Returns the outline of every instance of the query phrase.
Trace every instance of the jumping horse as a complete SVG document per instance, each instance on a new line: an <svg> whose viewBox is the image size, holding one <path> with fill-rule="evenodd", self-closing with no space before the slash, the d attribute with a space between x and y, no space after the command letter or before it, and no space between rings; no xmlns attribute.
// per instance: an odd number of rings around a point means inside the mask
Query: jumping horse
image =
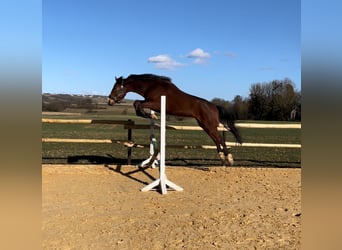
<svg viewBox="0 0 342 250"><path fill-rule="evenodd" d="M132 74L126 78L120 77L115 77L116 81L110 94L108 100L108 105L113 105L120 102L128 92L134 92L144 97L144 101L136 100L133 104L137 115L146 118L154 118L147 112L143 109L148 109L160 112L161 107L160 102L160 96L166 95L166 114L187 117L192 117L196 119L199 125L212 139L215 142L222 165L233 165L233 158L226 145L224 136L220 134L217 128L220 122L233 134L237 142L241 144L242 140L238 130L234 124L234 116L223 107L212 103L204 99L186 93L180 90L168 77L149 74L136 75Z"/></svg>

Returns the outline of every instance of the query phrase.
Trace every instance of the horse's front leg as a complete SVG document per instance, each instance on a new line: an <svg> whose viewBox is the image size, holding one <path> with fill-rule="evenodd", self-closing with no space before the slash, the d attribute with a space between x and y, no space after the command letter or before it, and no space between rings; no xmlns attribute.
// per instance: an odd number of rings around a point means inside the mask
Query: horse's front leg
<svg viewBox="0 0 342 250"><path fill-rule="evenodd" d="M148 108L153 109L152 107L149 107L145 101L137 101L139 100L133 102L135 103L133 103L136 113L136 115L145 118L151 119L155 119L158 117L154 114L153 114L145 112L144 108Z"/></svg>
<svg viewBox="0 0 342 250"><path fill-rule="evenodd" d="M150 114L149 114L144 111L143 104L142 106L143 101L139 101L137 100L135 101L134 101L133 105L135 109L136 113L136 115L144 118L150 118Z"/></svg>

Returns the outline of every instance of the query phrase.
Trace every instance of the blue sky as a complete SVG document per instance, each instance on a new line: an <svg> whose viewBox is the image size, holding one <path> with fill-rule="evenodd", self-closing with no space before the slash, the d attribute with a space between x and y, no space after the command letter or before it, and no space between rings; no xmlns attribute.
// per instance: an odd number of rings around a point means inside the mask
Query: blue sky
<svg viewBox="0 0 342 250"><path fill-rule="evenodd" d="M294 82L297 89L301 90L301 5L299 0L276 1L270 0L246 1L210 0L127 0L123 1L91 0L76 1L64 0L43 0L42 64L42 93L94 94L108 95L113 85L115 76L122 76L126 77L130 74L151 73L169 76L178 87L187 92L210 100L215 97L231 100L237 95L248 97L250 85L257 82L266 82L276 79L290 78ZM137 94L128 94L126 98L139 99Z"/></svg>

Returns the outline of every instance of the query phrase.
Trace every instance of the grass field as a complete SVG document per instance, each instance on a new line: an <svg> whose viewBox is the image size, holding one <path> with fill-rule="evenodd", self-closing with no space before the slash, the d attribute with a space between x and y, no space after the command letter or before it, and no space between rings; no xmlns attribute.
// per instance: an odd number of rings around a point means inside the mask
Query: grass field
<svg viewBox="0 0 342 250"><path fill-rule="evenodd" d="M122 144L60 143L42 143L42 163L95 163L102 164L106 163L121 164L127 164L127 150ZM236 166L290 167L301 167L301 149L284 148L238 147L231 148L233 153ZM91 124L60 124L42 123L42 138L75 138L104 139L127 140L127 130L123 129L123 125ZM196 149L184 149L166 148L166 164L177 166L216 166L220 165L216 150ZM123 106L117 105L108 109L90 113L87 113L82 110L66 110L71 113L61 113L61 115L42 114L42 118L71 119L89 119L134 120L136 124L149 124L149 120L138 117L134 115L131 106ZM301 129L251 129L241 128L240 131L243 138L244 142L263 143L301 143ZM193 131L167 130L166 135L166 143L170 145L215 145L204 131ZM134 148L132 152L132 164L136 164L149 157L149 148ZM147 144L149 141L149 130L133 130L132 138L136 144ZM174 117L169 117L167 124L178 125L197 125L195 120L186 118L181 121ZM233 136L227 132L227 141L234 141ZM255 121L238 121L239 123L244 122L251 122L255 123ZM159 139L159 133L156 129L156 135ZM270 123L284 123L282 122L267 122ZM267 123L263 121L259 123Z"/></svg>

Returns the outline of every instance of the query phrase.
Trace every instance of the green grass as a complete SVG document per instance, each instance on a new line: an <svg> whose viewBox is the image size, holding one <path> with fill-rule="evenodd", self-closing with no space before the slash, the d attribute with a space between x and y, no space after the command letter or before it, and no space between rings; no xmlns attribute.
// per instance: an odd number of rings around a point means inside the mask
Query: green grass
<svg viewBox="0 0 342 250"><path fill-rule="evenodd" d="M63 143L42 143L42 159L43 163L65 163L69 162L84 163L102 163L127 164L127 148L119 144ZM301 149L275 148L267 148L237 147L231 148L233 153L236 166L284 167L301 167ZM47 138L77 138L104 139L127 140L127 130L123 129L123 125L87 124L52 124L42 123L42 137ZM184 149L166 148L166 165L195 166L216 166L220 165L216 150L194 149ZM240 131L243 138L244 142L265 143L301 143L301 129L251 129L241 128ZM166 135L166 143L169 145L215 145L204 131L193 131L167 130ZM95 113L82 113L81 115L69 116L49 116L43 115L44 118L77 119L102 119L125 120L132 119L137 124L149 124L149 120L141 118L130 112L126 115L119 112L100 111ZM139 149L134 148L132 151L132 164L136 164L147 158L149 154L149 148ZM133 139L135 143L142 144L147 144L149 140L149 130L133 130ZM195 120L191 119L186 119L179 121L175 118L169 117L168 124L177 125L197 125ZM235 141L231 133L227 133L227 141ZM155 133L159 139L159 132L157 129ZM237 121L240 122L251 122L255 123L255 121ZM283 124L283 122L267 122Z"/></svg>

